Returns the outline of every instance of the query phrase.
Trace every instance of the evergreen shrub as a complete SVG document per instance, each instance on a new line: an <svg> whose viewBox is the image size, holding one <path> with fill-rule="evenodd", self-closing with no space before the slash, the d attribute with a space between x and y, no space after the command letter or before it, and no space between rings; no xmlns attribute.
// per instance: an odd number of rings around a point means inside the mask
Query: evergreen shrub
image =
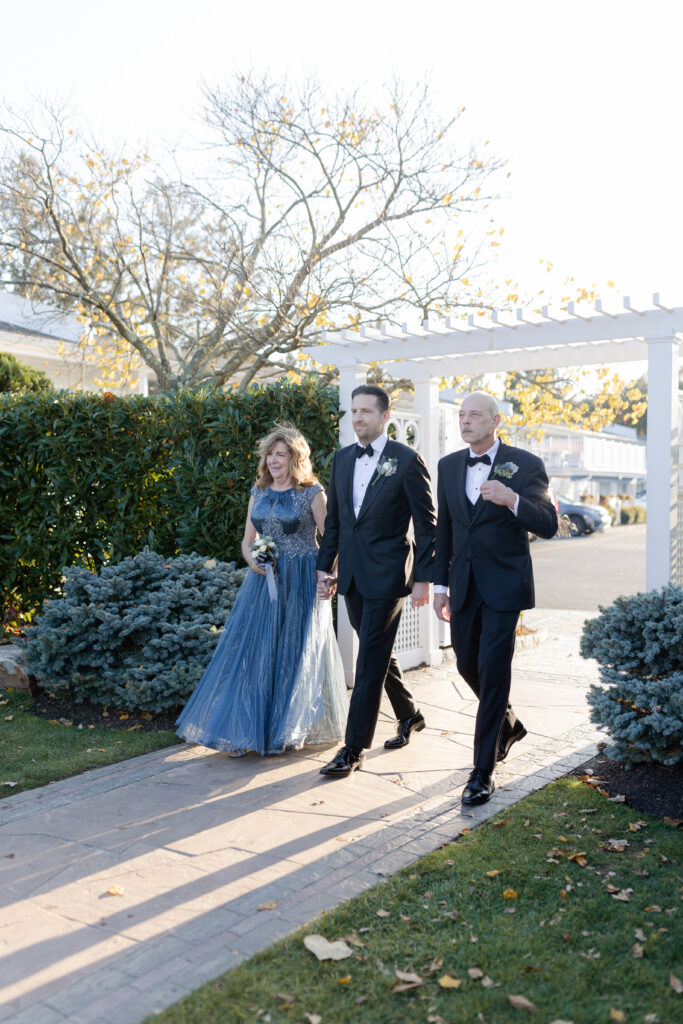
<svg viewBox="0 0 683 1024"><path fill-rule="evenodd" d="M42 371L29 365L20 363L12 354L0 352L0 393L43 393L52 392L53 388L50 378Z"/></svg>
<svg viewBox="0 0 683 1024"><path fill-rule="evenodd" d="M623 761L629 766L639 762L653 762L672 765L683 759L683 588L670 584L659 590L619 598L596 618L585 622L581 643L581 656L596 659L600 665L601 685L591 687L588 697L591 708L591 719L607 731L611 741L606 753Z"/></svg>
<svg viewBox="0 0 683 1024"><path fill-rule="evenodd" d="M168 559L157 553L146 551L105 568L98 574L76 566L65 570L62 598L46 601L22 643L27 667L45 689L64 693L77 702L89 701L123 710L156 712L185 703L211 658L226 619L247 570L194 554Z"/></svg>

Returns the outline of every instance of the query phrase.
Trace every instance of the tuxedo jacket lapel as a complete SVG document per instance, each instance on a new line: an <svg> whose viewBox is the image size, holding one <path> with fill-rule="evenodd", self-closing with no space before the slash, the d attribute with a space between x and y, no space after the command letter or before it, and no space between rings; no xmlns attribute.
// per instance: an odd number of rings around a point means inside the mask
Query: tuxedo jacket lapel
<svg viewBox="0 0 683 1024"><path fill-rule="evenodd" d="M340 466L338 491L341 496L346 507L345 511L353 517L353 477L355 462L355 445L351 445L347 450L346 456Z"/></svg>
<svg viewBox="0 0 683 1024"><path fill-rule="evenodd" d="M466 475L467 465L466 460L470 450L466 448L457 454L457 461L455 469L454 491L458 507L462 516L467 523L471 516L471 508L469 500L466 493Z"/></svg>

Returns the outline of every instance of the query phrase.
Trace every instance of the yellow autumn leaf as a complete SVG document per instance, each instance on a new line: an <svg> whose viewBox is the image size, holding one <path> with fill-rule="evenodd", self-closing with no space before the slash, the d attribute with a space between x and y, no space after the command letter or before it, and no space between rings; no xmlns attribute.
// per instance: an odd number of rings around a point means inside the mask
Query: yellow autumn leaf
<svg viewBox="0 0 683 1024"><path fill-rule="evenodd" d="M518 899L518 893L512 888L507 888L503 893L503 897L506 899Z"/></svg>
<svg viewBox="0 0 683 1024"><path fill-rule="evenodd" d="M122 887L118 885L113 885L107 889L106 892L107 895L116 896L123 896L124 894Z"/></svg>
<svg viewBox="0 0 683 1024"><path fill-rule="evenodd" d="M345 985L350 983L351 979L351 975L348 975L341 978L337 979L337 984L341 985Z"/></svg>
<svg viewBox="0 0 683 1024"><path fill-rule="evenodd" d="M438 979L439 986L446 989L459 989L462 984L462 980L454 977L448 974L447 974Z"/></svg>
<svg viewBox="0 0 683 1024"><path fill-rule="evenodd" d="M626 1015L624 1011L616 1008L610 1008L610 1020L617 1022L623 1022L627 1020Z"/></svg>
<svg viewBox="0 0 683 1024"><path fill-rule="evenodd" d="M502 872L498 869L494 869L494 870L487 871L486 873L488 877L493 878L500 874Z"/></svg>

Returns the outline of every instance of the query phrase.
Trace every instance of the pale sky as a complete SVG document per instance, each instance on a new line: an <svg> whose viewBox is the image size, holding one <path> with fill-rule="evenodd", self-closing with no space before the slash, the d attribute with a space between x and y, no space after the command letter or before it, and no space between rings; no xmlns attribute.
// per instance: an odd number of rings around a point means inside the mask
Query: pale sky
<svg viewBox="0 0 683 1024"><path fill-rule="evenodd" d="M430 72L443 110L466 106L463 124L468 140L490 140L495 154L508 160L510 197L496 208L497 222L504 226L507 249L492 276L515 277L528 293L548 285L552 278L539 268L539 259L549 260L562 272L554 277L556 297L565 272L606 294L608 279L632 299L647 300L657 290L665 302L683 305L680 46L683 35L683 5L659 0L453 0L449 3L351 0L336 5L302 0L219 3L215 0L118 0L110 5L83 0L35 0L30 5L3 5L0 93L9 104L25 106L31 95L68 98L102 141L143 141L153 150L196 129L201 102L200 79L216 85L237 69L271 70L295 78L311 70L334 86L357 85L372 92L396 70L409 82Z"/></svg>

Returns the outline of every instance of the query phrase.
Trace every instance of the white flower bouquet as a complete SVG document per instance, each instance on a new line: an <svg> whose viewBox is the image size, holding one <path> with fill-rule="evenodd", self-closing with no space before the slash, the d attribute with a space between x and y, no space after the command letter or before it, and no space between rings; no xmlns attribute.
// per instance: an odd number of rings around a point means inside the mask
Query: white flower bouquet
<svg viewBox="0 0 683 1024"><path fill-rule="evenodd" d="M277 563L278 547L274 539L266 534L258 537L252 546L252 552L255 564L265 571L269 596L271 601L275 601L277 597Z"/></svg>

